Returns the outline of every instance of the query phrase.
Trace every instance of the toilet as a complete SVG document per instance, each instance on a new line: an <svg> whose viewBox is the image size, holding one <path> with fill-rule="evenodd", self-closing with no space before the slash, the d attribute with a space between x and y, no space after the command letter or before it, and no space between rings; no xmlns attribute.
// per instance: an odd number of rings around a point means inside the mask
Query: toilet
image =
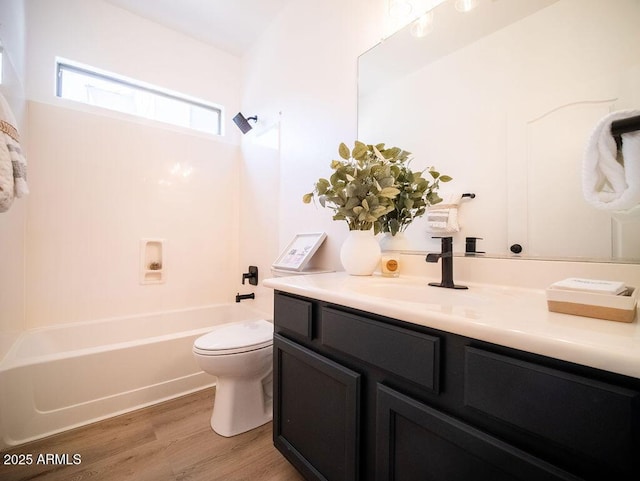
<svg viewBox="0 0 640 481"><path fill-rule="evenodd" d="M204 371L217 377L216 391L211 422L212 429L221 436L230 437L254 429L272 420L272 384L273 324L265 320L254 320L229 323L217 326L210 332L196 339L193 346L193 352L199 366Z"/></svg>

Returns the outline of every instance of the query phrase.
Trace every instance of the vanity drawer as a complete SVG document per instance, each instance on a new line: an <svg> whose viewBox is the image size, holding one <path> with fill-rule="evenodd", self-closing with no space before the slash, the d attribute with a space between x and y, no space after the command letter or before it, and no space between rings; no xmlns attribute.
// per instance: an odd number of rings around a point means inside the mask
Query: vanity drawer
<svg viewBox="0 0 640 481"><path fill-rule="evenodd" d="M312 303L304 300L298 299L281 294L274 295L274 320L277 332L284 330L297 334L309 340L312 340Z"/></svg>
<svg viewBox="0 0 640 481"><path fill-rule="evenodd" d="M571 451L590 458L599 464L611 467L614 472L631 473L638 466L633 466L639 447L640 394L632 390L585 377L467 346L465 364L465 405L483 412Z"/></svg>
<svg viewBox="0 0 640 481"><path fill-rule="evenodd" d="M418 384L434 392L439 392L440 353L440 340L436 337L394 326L330 308L324 307L322 311L321 343L325 346L340 351L404 379Z"/></svg>

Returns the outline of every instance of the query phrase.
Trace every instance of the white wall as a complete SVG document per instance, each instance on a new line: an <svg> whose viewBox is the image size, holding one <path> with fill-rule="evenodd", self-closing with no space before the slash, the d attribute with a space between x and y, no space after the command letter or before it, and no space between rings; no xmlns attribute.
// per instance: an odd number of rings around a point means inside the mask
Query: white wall
<svg viewBox="0 0 640 481"><path fill-rule="evenodd" d="M347 223L332 222L331 211L302 203L303 194L312 190L314 182L328 173L331 160L337 157L337 148L340 142L353 143L357 134L357 56L379 41L382 29L379 0L296 0L288 5L243 60L243 110L263 116L269 123L279 118L280 150L279 165L265 161L258 151L243 150L247 177L269 179L274 184L269 196L260 197L264 207L261 224L272 226L270 230L258 232L260 242L266 241L270 247L268 252L262 252L264 264L268 267L297 232L325 231L329 235L314 262L326 268L340 270L338 251L348 231ZM243 249L242 256L250 255L250 249Z"/></svg>
<svg viewBox="0 0 640 481"><path fill-rule="evenodd" d="M54 102L54 69L56 56L87 64L94 67L216 103L226 106L227 122L236 113L240 98L240 59L189 37L133 14L100 0L26 0L29 27L27 92L29 99L41 102ZM234 129L228 129L230 141L237 142L239 137Z"/></svg>
<svg viewBox="0 0 640 481"><path fill-rule="evenodd" d="M24 236L26 217L26 199L16 199L8 211L0 214L0 294L0 359L13 340L17 332L23 328L25 292L24 287L25 277L24 272L25 266ZM3 79L0 92L7 100L16 118L23 143L24 149L27 132L25 119L24 76L25 22L24 6L22 0L5 0L0 3L0 43L3 48Z"/></svg>
<svg viewBox="0 0 640 481"><path fill-rule="evenodd" d="M79 105L54 98L54 57L58 56L223 105L226 110L226 124L240 106L240 59L99 0L27 0L28 39L26 92L29 103L30 143L29 147L30 185L26 234L26 328L45 325L232 301L241 273L238 269L239 135L231 128L227 137L216 138ZM165 238L165 284L139 285L139 243L142 238Z"/></svg>

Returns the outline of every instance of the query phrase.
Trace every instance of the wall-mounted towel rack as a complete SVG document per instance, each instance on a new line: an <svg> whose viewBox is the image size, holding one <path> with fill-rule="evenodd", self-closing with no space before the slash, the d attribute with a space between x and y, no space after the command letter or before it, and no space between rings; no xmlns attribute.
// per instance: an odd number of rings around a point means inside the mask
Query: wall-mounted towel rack
<svg viewBox="0 0 640 481"><path fill-rule="evenodd" d="M636 116L630 117L624 119L620 119L612 122L611 127L611 133L615 140L617 145L618 149L620 149L622 145L622 141L621 136L622 134L636 131L640 130L640 116Z"/></svg>
<svg viewBox="0 0 640 481"><path fill-rule="evenodd" d="M462 198L469 198L473 199L477 196L476 195L475 193L464 193L463 195L462 193Z"/></svg>

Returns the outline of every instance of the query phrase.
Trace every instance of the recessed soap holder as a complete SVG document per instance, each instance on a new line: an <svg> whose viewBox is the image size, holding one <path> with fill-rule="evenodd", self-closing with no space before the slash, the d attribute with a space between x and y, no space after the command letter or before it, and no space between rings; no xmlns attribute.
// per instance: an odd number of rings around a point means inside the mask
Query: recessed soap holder
<svg viewBox="0 0 640 481"><path fill-rule="evenodd" d="M156 284L165 282L164 247L164 239L142 239L140 242L140 284Z"/></svg>

